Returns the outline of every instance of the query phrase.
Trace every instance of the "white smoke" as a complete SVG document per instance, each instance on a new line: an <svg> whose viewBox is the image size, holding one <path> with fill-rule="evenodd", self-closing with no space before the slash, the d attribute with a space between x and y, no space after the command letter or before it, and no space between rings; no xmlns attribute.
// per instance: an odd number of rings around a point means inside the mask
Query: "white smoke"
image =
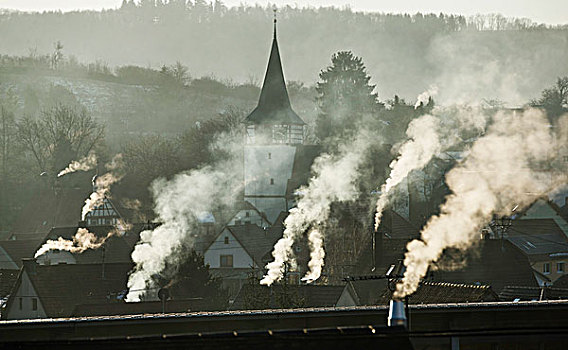
<svg viewBox="0 0 568 350"><path fill-rule="evenodd" d="M90 232L85 228L79 228L71 241L60 237L56 240L49 240L40 247L33 257L37 258L51 250L67 251L73 253L81 253L88 249L97 249L103 245L107 239L116 233L117 231L113 230L103 237L98 237L94 234Z"/></svg>
<svg viewBox="0 0 568 350"><path fill-rule="evenodd" d="M81 160L71 162L67 167L59 172L57 177L65 176L64 175L78 171L88 171L92 169L96 166L97 162L96 156L94 152L90 152L87 156L80 159Z"/></svg>
<svg viewBox="0 0 568 350"><path fill-rule="evenodd" d="M325 252L323 244L323 236L318 229L314 228L309 232L308 237L309 244L310 250L310 261L308 262L309 272L301 280L310 283L318 279L321 275L322 269L324 265Z"/></svg>
<svg viewBox="0 0 568 350"><path fill-rule="evenodd" d="M329 215L331 204L335 202L355 200L359 194L356 184L356 180L359 176L359 167L364 159L365 153L375 136L361 131L352 144L341 146L337 155L324 154L316 159L312 168L315 175L311 178L307 186L300 188L298 192L303 194L295 208L290 209L289 214L284 223L285 229L283 236L275 245L272 254L275 260L266 265L268 271L260 283L266 285L270 285L283 277L283 269L286 262L295 263L292 247L295 240L303 234L309 228L313 228L308 238L312 252L309 264L310 270L303 280L314 281L320 277L324 257L323 240L319 227L324 224Z"/></svg>
<svg viewBox="0 0 568 350"><path fill-rule="evenodd" d="M82 220L85 220L87 214L104 203L105 197L108 197L110 190L110 186L120 180L124 176L121 172L122 166L122 154L117 154L110 163L106 164L105 166L109 171L101 176L97 176L94 181L94 190L91 194L85 201L85 203L82 209Z"/></svg>
<svg viewBox="0 0 568 350"><path fill-rule="evenodd" d="M217 143L210 147L221 148L230 153L229 160L219 162L214 165L201 168L178 174L170 180L162 179L155 180L150 187L154 197L154 210L157 215L156 221L162 224L152 230L143 231L140 235L140 239L131 256L133 261L136 265L128 280L129 291L125 301L132 302L140 301L143 296L155 288L153 277L161 273L168 264L175 263L178 256L176 251L182 247L192 247L197 236L198 218L204 213L208 213L216 208L233 205L237 195L242 188L242 180L237 176L241 161L237 153L240 149L233 139L236 135L229 136L226 140L224 135L218 137Z"/></svg>
<svg viewBox="0 0 568 350"><path fill-rule="evenodd" d="M494 118L494 122L488 129L485 135L475 142L466 158L447 174L446 181L452 192L441 207L441 214L431 218L422 231L420 240L414 240L407 245L407 251L404 262L406 269L402 282L397 285L395 297L399 298L413 293L426 273L430 264L438 259L445 248L468 249L480 236L479 231L491 218L493 214L508 215L514 206L521 210L537 199L567 182L567 165L558 163L559 150L568 144L567 132L568 118L562 119L556 128L550 128L545 115L538 110L529 110L521 114L499 112Z"/></svg>
<svg viewBox="0 0 568 350"><path fill-rule="evenodd" d="M389 177L381 188L381 193L376 205L375 226L375 230L378 229L384 208L388 204L392 189L402 182L412 170L423 168L434 156L442 150L442 145L438 135L440 124L438 118L431 115L424 115L412 121L409 125L406 132L409 140L402 145L399 151L400 153L399 157L391 162L390 166L391 170Z"/></svg>
<svg viewBox="0 0 568 350"><path fill-rule="evenodd" d="M418 94L417 100L415 104L414 109L417 109L422 103L422 105L426 105L429 101L429 99L434 97L438 93L438 89L437 86L433 85L429 87L427 91L425 91L419 95Z"/></svg>

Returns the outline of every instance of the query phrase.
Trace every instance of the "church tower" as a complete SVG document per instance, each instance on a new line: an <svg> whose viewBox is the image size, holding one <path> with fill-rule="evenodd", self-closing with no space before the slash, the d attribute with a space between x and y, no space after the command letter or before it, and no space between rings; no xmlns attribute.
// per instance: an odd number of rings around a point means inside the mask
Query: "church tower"
<svg viewBox="0 0 568 350"><path fill-rule="evenodd" d="M244 155L244 164L245 190L244 199L256 207L259 211L264 212L270 221L274 222L280 212L289 210L286 198L288 183L291 178L297 149L304 141L304 127L305 123L294 111L291 107L282 68L276 32L276 17L274 23L274 32L271 51L257 107L248 116L244 121L246 128L246 135Z"/></svg>

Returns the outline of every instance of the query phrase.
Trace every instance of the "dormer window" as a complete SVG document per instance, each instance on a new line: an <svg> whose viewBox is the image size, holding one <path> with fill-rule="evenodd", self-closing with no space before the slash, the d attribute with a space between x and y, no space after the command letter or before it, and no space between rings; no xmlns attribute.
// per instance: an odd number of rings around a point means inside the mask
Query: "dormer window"
<svg viewBox="0 0 568 350"><path fill-rule="evenodd" d="M224 244L229 244L229 237L224 237Z"/></svg>

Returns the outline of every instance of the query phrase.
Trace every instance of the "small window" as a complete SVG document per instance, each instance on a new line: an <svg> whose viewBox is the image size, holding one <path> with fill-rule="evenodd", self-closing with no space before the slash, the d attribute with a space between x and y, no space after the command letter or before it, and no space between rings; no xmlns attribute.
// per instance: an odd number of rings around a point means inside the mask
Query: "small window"
<svg viewBox="0 0 568 350"><path fill-rule="evenodd" d="M224 244L229 244L229 237L224 237Z"/></svg>
<svg viewBox="0 0 568 350"><path fill-rule="evenodd" d="M250 217L250 212L246 211L245 214L246 217Z"/></svg>
<svg viewBox="0 0 568 350"><path fill-rule="evenodd" d="M20 297L19 300L19 310L22 310L23 308L23 298Z"/></svg>
<svg viewBox="0 0 568 350"><path fill-rule="evenodd" d="M556 265L556 269L558 273L563 273L565 268L565 263L563 262L557 262Z"/></svg>
<svg viewBox="0 0 568 350"><path fill-rule="evenodd" d="M268 153L268 159L271 159L271 153Z"/></svg>
<svg viewBox="0 0 568 350"><path fill-rule="evenodd" d="M544 263L543 266L543 273L545 274L549 274L550 272L550 263Z"/></svg>
<svg viewBox="0 0 568 350"><path fill-rule="evenodd" d="M38 306L37 298L32 298L32 310L35 311L37 310Z"/></svg>
<svg viewBox="0 0 568 350"><path fill-rule="evenodd" d="M272 177L270 180L270 184L273 185L274 185L274 180Z"/></svg>
<svg viewBox="0 0 568 350"><path fill-rule="evenodd" d="M233 267L233 255L221 255L220 258L220 266L223 267Z"/></svg>

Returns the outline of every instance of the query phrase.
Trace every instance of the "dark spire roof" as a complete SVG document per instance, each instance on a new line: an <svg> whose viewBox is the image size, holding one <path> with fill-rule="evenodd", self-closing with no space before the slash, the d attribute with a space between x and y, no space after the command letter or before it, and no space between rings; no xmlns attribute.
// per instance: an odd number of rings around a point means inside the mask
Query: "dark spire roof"
<svg viewBox="0 0 568 350"><path fill-rule="evenodd" d="M251 114L245 120L245 124L296 124L303 125L306 123L292 110L284 78L276 34L276 18L274 21L274 33L272 46L269 60L258 104Z"/></svg>

